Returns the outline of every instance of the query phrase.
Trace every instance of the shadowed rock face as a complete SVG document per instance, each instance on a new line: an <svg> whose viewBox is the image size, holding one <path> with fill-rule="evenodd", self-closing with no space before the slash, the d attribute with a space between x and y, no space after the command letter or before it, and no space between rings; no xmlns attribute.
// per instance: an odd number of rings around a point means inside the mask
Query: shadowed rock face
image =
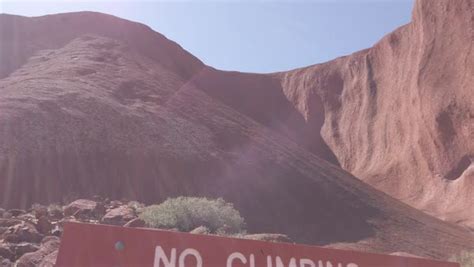
<svg viewBox="0 0 474 267"><path fill-rule="evenodd" d="M388 113L378 114L388 105L394 114L412 106L389 94L397 89L417 96L406 87L385 89L394 73L388 71L390 62L404 58L383 53L385 39L374 48L324 64L285 73L262 75L218 71L206 66L175 44L142 25L97 13L84 12L32 18L0 15L1 52L0 88L0 204L9 207L26 207L35 202L48 203L60 200L69 195L84 197L100 195L116 198L124 197L151 203L178 195L222 197L235 204L247 220L250 232L281 232L298 242L382 252L402 251L423 256L441 258L474 245L473 237L463 229L440 221L402 204L367 185L340 168L338 164L370 182L380 181L367 175L372 171L382 175L381 166L391 170L385 177L385 182L400 192L412 190L415 178L405 187L401 177L408 163L402 154L420 139L410 139L408 130L429 128L405 114L395 115L399 120L386 120ZM428 35L418 36L414 28L418 27L416 21L393 34L412 36L415 43ZM459 123L449 113L437 119L457 131ZM391 136L392 123L406 130ZM424 49L404 45L414 53ZM385 121L388 136L379 128ZM435 181L430 175L416 178ZM401 74L405 67L393 64ZM379 140L385 140L386 148L380 148ZM416 9L425 9L421 1ZM396 82L406 82L403 75ZM467 177L453 180L465 182Z"/></svg>

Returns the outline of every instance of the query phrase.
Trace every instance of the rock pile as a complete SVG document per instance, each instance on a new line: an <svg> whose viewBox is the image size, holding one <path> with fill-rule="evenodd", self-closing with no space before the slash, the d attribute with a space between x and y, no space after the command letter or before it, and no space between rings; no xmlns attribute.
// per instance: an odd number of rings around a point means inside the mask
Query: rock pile
<svg viewBox="0 0 474 267"><path fill-rule="evenodd" d="M121 201L105 199L97 197L93 200L85 199L78 199L63 206L54 204L47 206L36 204L29 210L8 210L0 209L0 267L33 267L37 266L44 267L53 267L57 256L64 223L69 221L89 223L97 223L128 227L145 227L146 223L137 216L145 206L141 203L134 201ZM278 234L260 234L256 235L242 235L238 237L258 240L280 242L291 242L288 237ZM195 229L190 233L199 234L210 234L206 227L202 226Z"/></svg>
<svg viewBox="0 0 474 267"><path fill-rule="evenodd" d="M0 267L15 266L21 267L36 266L53 266L57 255L64 222L71 221L75 221L89 223L99 223L132 227L142 227L146 225L138 218L137 210L144 205L136 202L114 201L96 198L96 200L80 199L74 201L64 206L56 205L45 206L36 204L29 210L8 210L0 209Z"/></svg>

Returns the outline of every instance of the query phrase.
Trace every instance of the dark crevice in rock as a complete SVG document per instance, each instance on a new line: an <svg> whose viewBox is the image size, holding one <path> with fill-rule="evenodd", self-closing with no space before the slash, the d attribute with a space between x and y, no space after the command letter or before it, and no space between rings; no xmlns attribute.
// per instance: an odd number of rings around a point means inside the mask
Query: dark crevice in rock
<svg viewBox="0 0 474 267"><path fill-rule="evenodd" d="M473 157L474 156L465 155L465 156L461 158L457 164L445 175L445 178L449 180L455 180L461 177L461 176L467 168L471 165Z"/></svg>

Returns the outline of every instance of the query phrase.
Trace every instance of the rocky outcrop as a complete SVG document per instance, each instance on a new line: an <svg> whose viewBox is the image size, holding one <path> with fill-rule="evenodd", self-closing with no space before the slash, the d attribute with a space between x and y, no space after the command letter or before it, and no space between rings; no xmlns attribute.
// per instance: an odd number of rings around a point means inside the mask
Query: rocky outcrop
<svg viewBox="0 0 474 267"><path fill-rule="evenodd" d="M110 201L103 199L92 200L84 199L79 199L67 204L63 206L57 205L52 205L48 207L35 204L31 209L17 213L13 212L14 215L8 213L9 218L4 218L0 217L0 266L3 267L14 265L20 267L34 266L53 267L56 260L63 224L68 221L75 221L87 223L97 223L100 221L103 223L131 227L145 227L144 221L141 225L137 216L137 209L143 208L143 204L135 201L130 203L119 201ZM108 211L106 215L102 217L106 210Z"/></svg>
<svg viewBox="0 0 474 267"><path fill-rule="evenodd" d="M76 211L74 215L58 218L48 213L38 212L52 209L36 204L27 212L27 211L16 217L5 219L0 218L0 227L14 228L19 225L32 224L35 222L31 218L38 216L47 220L58 229L42 233L43 235L24 234L21 238L21 243L16 240L7 239L9 233L5 232L0 232L0 267L8 267L12 266L25 267L53 267L56 261L60 244L60 235L56 236L55 230L62 232L62 228L65 222L72 221L86 223L97 223L128 227L138 227L145 228L147 227L144 221L138 218L138 214L144 206L142 203L135 201L120 201L118 200L110 201L106 199L97 198L94 200L82 199L76 200L61 207L62 210L71 209L71 207L98 206L103 207L108 211L102 218L85 216L81 213ZM275 242L290 242L289 238L284 235L278 234L254 234L250 235L237 236L241 238ZM190 231L191 234L210 234L209 228L202 226ZM36 221L35 227L37 228L41 221ZM94 205L85 205L86 203L90 204L94 203ZM52 208L57 209L57 204ZM179 231L176 228L172 231ZM220 235L226 235L221 232Z"/></svg>
<svg viewBox="0 0 474 267"><path fill-rule="evenodd" d="M59 248L60 240L58 237L45 237L41 243L40 247L37 251L33 252L27 253L20 257L15 264L15 266L20 267L33 267L40 266L45 267L47 266L52 267L55 265L50 262L56 263L54 257L56 255Z"/></svg>
<svg viewBox="0 0 474 267"><path fill-rule="evenodd" d="M91 200L84 199L80 199L75 201L74 201L67 206L63 209L64 212L64 216L87 217L93 218L102 216L105 212L105 207L101 205L101 203Z"/></svg>
<svg viewBox="0 0 474 267"><path fill-rule="evenodd" d="M311 125L311 120L325 121L320 129L322 137L334 153L343 168L369 184L411 205L443 219L461 224L474 229L473 180L468 176L474 153L474 90L474 57L472 53L474 36L473 0L418 0L414 8L412 22L401 27L385 37L372 48L322 64L279 74L285 94Z"/></svg>
<svg viewBox="0 0 474 267"><path fill-rule="evenodd" d="M114 208L109 211L101 218L101 222L106 223L104 224L109 224L122 226L133 220L137 218L137 214L136 214L134 209L131 207L124 205ZM129 226L133 223L131 223L127 226Z"/></svg>
<svg viewBox="0 0 474 267"><path fill-rule="evenodd" d="M2 239L7 242L14 243L19 243L27 241L35 242L39 242L42 238L42 236L37 230L33 224L27 221L19 219L0 219L0 227L7 227L6 231L2 231Z"/></svg>
<svg viewBox="0 0 474 267"><path fill-rule="evenodd" d="M4 258L0 256L0 267L12 267L13 265L13 263L9 261L10 260Z"/></svg>
<svg viewBox="0 0 474 267"><path fill-rule="evenodd" d="M2 244L0 247L0 261L1 259L5 259L9 261L10 261L15 259L15 255L13 251L8 247L6 245Z"/></svg>

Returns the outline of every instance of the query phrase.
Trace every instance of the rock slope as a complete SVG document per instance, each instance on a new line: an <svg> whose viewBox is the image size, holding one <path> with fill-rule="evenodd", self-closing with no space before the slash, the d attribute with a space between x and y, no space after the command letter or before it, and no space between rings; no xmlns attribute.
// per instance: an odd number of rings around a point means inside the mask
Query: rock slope
<svg viewBox="0 0 474 267"><path fill-rule="evenodd" d="M362 155L356 142L352 151L345 147L349 141L376 143L372 132L369 138L350 133L364 132L364 121L358 118L357 110L351 110L355 117L352 121L340 113L344 94L348 100L373 95L353 106L375 116L377 111L369 102L380 95L381 86L368 81L382 64L369 60L375 48L332 62L286 73L263 75L219 71L205 65L170 41L145 26L102 14L83 12L31 18L0 15L1 56L0 105L0 204L5 207L26 207L35 202L48 203L60 201L69 195L84 197L101 195L116 199L125 197L151 203L178 195L222 197L235 204L247 220L250 231L284 233L297 242L325 245L388 253L403 252L434 258L445 258L456 252L474 247L474 238L465 229L437 220L403 204L365 184L337 166L338 164L365 179L372 181L352 168L347 158L373 159L374 166L379 164L374 148L365 148L368 155ZM352 86L364 93L352 95L340 75L352 57L354 66ZM346 127L346 133L328 131L328 124L337 127ZM398 176L385 176L388 182L401 183ZM365 84L372 90L365 92Z"/></svg>

